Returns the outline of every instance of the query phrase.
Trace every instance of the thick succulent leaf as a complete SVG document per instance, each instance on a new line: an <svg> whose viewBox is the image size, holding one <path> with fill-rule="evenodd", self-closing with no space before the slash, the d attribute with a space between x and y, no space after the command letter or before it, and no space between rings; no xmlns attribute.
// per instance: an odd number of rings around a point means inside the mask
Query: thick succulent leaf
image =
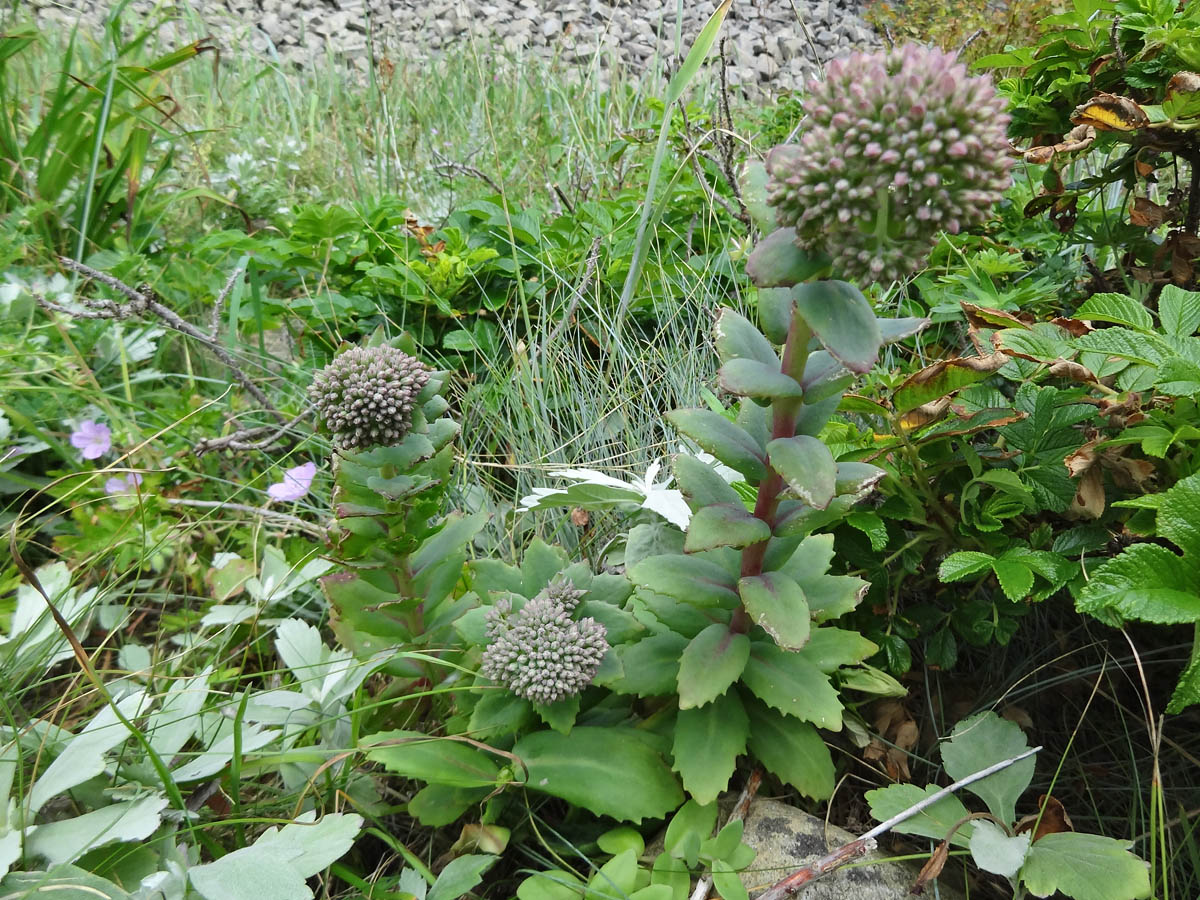
<svg viewBox="0 0 1200 900"><path fill-rule="evenodd" d="M359 745L368 748L365 757L402 776L428 782L466 788L494 785L499 775L499 767L491 756L468 744L444 738L430 737L420 732L396 730L372 734L361 739Z"/></svg>
<svg viewBox="0 0 1200 900"><path fill-rule="evenodd" d="M1033 844L1020 874L1020 879L1028 892L1037 897L1052 897L1057 891L1076 900L1134 900L1150 896L1148 864L1129 852L1130 843L1096 835L1066 831L1044 835Z"/></svg>
<svg viewBox="0 0 1200 900"><path fill-rule="evenodd" d="M718 373L718 380L723 389L734 395L758 399L797 399L804 395L803 389L799 383L779 370L778 365L769 365L750 359L733 359L723 365Z"/></svg>
<svg viewBox="0 0 1200 900"><path fill-rule="evenodd" d="M780 228L770 233L759 242L746 261L746 272L753 283L760 288L777 287L788 287L799 284L817 275L829 266L829 259L819 254L811 254L799 248L795 242L795 233L790 229Z"/></svg>
<svg viewBox="0 0 1200 900"><path fill-rule="evenodd" d="M830 683L829 678L802 654L784 650L773 644L759 642L752 645L750 658L742 675L742 681L759 699L783 713L833 731L841 730L842 705L837 692Z"/></svg>
<svg viewBox="0 0 1200 900"><path fill-rule="evenodd" d="M816 509L826 509L836 493L837 465L828 447L819 439L806 435L798 435L793 437L773 440L766 446L771 465L784 479L801 501Z"/></svg>
<svg viewBox="0 0 1200 900"><path fill-rule="evenodd" d="M968 816L969 812L960 800L954 795L950 795L895 826L893 830L900 833L922 836L937 841L945 839L956 824ZM909 809L941 789L935 785L930 785L923 789L913 784L894 784L887 787L867 792L865 796L869 803L871 815L881 823ZM951 840L952 845L967 848L975 826L973 821L966 821L957 830Z"/></svg>
<svg viewBox="0 0 1200 900"><path fill-rule="evenodd" d="M843 281L818 281L798 285L792 290L797 310L830 353L853 372L863 373L869 371L877 361L882 338L877 320L869 302L855 286Z"/></svg>
<svg viewBox="0 0 1200 900"><path fill-rule="evenodd" d="M439 827L453 823L471 807L482 802L491 792L492 788L462 788L439 784L427 784L412 797L407 806L407 813L427 827Z"/></svg>
<svg viewBox="0 0 1200 900"><path fill-rule="evenodd" d="M680 660L678 676L679 707L683 709L703 706L723 694L741 677L750 655L750 640L745 634L734 632L725 624L715 623L702 631L689 643Z"/></svg>
<svg viewBox="0 0 1200 900"><path fill-rule="evenodd" d="M729 779L734 770L737 756L745 752L749 731L749 720L738 695L731 691L702 707L680 710L675 723L673 752L674 770L680 774L685 790L700 804L711 804L728 786Z"/></svg>
<svg viewBox="0 0 1200 900"><path fill-rule="evenodd" d="M39 825L26 838L25 853L43 858L52 866L73 862L92 848L119 841L140 841L150 836L159 826L162 812L168 802L165 797L148 796L135 800L121 802L102 807L72 818L62 819Z"/></svg>
<svg viewBox="0 0 1200 900"><path fill-rule="evenodd" d="M779 646L789 650L798 650L807 644L810 634L810 614L804 593L797 582L784 573L776 571L743 578L739 582L739 592L743 603L751 618L769 634Z"/></svg>
<svg viewBox="0 0 1200 900"><path fill-rule="evenodd" d="M659 755L645 743L624 729L578 726L566 735L551 731L534 732L519 740L512 751L528 768L528 788L556 796L595 814L638 823L645 818L660 818L677 807L685 800L679 784Z"/></svg>
<svg viewBox="0 0 1200 900"><path fill-rule="evenodd" d="M682 409L669 412L665 418L679 431L697 443L700 447L749 479L756 482L764 477L766 472L764 448L746 430L718 413L710 410L692 409Z"/></svg>
<svg viewBox="0 0 1200 900"><path fill-rule="evenodd" d="M764 333L773 343L781 345L785 342L793 320L795 306L790 287L760 287L757 293L758 318Z"/></svg>
<svg viewBox="0 0 1200 900"><path fill-rule="evenodd" d="M679 601L700 607L721 606L734 607L738 601L735 577L716 563L693 556L667 554L644 559L631 568L627 574L635 586L671 597Z"/></svg>
<svg viewBox="0 0 1200 900"><path fill-rule="evenodd" d="M754 699L743 694L744 706L750 721L749 751L772 773L807 797L823 801L832 795L835 782L835 771L829 751L813 725L777 711Z"/></svg>
<svg viewBox="0 0 1200 900"><path fill-rule="evenodd" d="M721 308L714 327L714 341L719 356L723 363L736 359L753 360L779 371L780 360L767 338L745 317L729 308Z"/></svg>
<svg viewBox="0 0 1200 900"><path fill-rule="evenodd" d="M770 526L752 513L740 502L733 504L719 504L702 507L695 512L690 521L684 546L685 552L692 553L723 547L741 549L770 538L771 534Z"/></svg>
<svg viewBox="0 0 1200 900"><path fill-rule="evenodd" d="M829 626L812 628L808 642L800 652L821 671L828 674L843 666L855 665L874 655L879 649L877 645L863 636L859 632Z"/></svg>
<svg viewBox="0 0 1200 900"><path fill-rule="evenodd" d="M746 162L738 174L738 185L742 200L755 226L764 234L771 234L778 226L774 209L767 201L767 183L769 179L765 164L761 160L753 159Z"/></svg>
<svg viewBox="0 0 1200 900"><path fill-rule="evenodd" d="M643 696L664 696L676 693L681 654L688 645L687 638L673 632L665 632L619 647L615 651L622 662L623 677L609 686L617 693Z"/></svg>
<svg viewBox="0 0 1200 900"><path fill-rule="evenodd" d="M70 865L61 865L47 871L12 872L0 884L0 896L11 898L54 897L58 900L131 900L131 895L112 882L76 866ZM260 900L270 900L266 896L260 895Z"/></svg>
<svg viewBox="0 0 1200 900"><path fill-rule="evenodd" d="M483 880L483 875L498 859L496 855L480 854L469 854L452 859L440 872L434 885L430 887L425 900L457 900L466 895Z"/></svg>
<svg viewBox="0 0 1200 900"><path fill-rule="evenodd" d="M950 739L941 745L941 753L947 774L956 782L990 766L1018 755L1029 748L1024 734L1018 725L991 712L987 711L959 722L954 729ZM1005 823L1015 822L1015 803L1028 786L1034 774L1035 758L1029 757L964 788L984 800L993 815Z"/></svg>
<svg viewBox="0 0 1200 900"><path fill-rule="evenodd" d="M742 502L740 495L712 466L689 454L681 453L675 457L674 464L675 480L681 492L695 510L711 504L736 504Z"/></svg>
<svg viewBox="0 0 1200 900"><path fill-rule="evenodd" d="M887 474L886 470L871 464L851 461L851 462L837 462L834 490L837 495L849 495L857 499L861 498L871 491Z"/></svg>
<svg viewBox="0 0 1200 900"><path fill-rule="evenodd" d="M927 318L907 317L909 318L878 318L877 323L883 344L889 344L917 334L931 324L931 320Z"/></svg>

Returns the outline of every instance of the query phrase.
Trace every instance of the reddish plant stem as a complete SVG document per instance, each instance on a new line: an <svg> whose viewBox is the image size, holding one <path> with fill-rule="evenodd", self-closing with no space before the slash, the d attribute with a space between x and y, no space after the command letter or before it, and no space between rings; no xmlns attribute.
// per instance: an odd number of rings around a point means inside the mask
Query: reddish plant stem
<svg viewBox="0 0 1200 900"><path fill-rule="evenodd" d="M803 375L808 356L808 345L812 335L811 329L798 313L794 312L784 347L781 371L799 382ZM774 531L780 496L785 485L783 478L771 466L768 458L767 464L768 474L760 483L753 514L763 521ZM804 400L779 399L774 404L771 439L794 437L797 419ZM741 573L742 578L761 574L768 541L761 541L743 549ZM730 620L730 629L736 633L747 633L752 622L743 605L739 605Z"/></svg>

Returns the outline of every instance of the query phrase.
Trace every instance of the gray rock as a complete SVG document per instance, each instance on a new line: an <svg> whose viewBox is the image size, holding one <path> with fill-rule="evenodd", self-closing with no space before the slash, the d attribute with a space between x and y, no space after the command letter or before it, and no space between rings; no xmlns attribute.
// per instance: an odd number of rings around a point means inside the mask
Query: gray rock
<svg viewBox="0 0 1200 900"><path fill-rule="evenodd" d="M753 897L796 870L818 860L832 850L854 840L854 835L787 804L765 799L757 799L751 803L744 825L743 841L759 852L750 870L741 874L741 880ZM797 900L906 900L920 867L901 862L887 862L883 853L873 852L861 858L874 864L842 868L816 882L798 895ZM963 900L963 895L947 881L939 880L938 887L942 900ZM925 896L935 896L929 887Z"/></svg>

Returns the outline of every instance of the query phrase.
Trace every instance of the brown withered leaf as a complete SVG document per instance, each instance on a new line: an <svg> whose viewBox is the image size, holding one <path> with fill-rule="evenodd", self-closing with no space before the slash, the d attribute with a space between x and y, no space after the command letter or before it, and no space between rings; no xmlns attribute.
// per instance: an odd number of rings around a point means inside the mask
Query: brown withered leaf
<svg viewBox="0 0 1200 900"><path fill-rule="evenodd" d="M965 301L960 301L960 306L963 311L969 326L981 329L1026 328L1036 320L1031 314L1017 315L1004 311L981 306Z"/></svg>
<svg viewBox="0 0 1200 900"><path fill-rule="evenodd" d="M923 895L927 884L940 876L948 860L949 848L949 840L943 840L938 846L920 871L918 877L909 891L914 895Z"/></svg>
<svg viewBox="0 0 1200 900"><path fill-rule="evenodd" d="M1031 716L1024 708L1011 704L1004 707L1001 711L1001 717L1013 722L1025 731L1032 731L1033 727L1033 722Z"/></svg>
<svg viewBox="0 0 1200 900"><path fill-rule="evenodd" d="M1171 211L1168 206L1158 204L1144 197L1138 197L1133 200L1130 212L1130 223L1138 227L1155 228L1160 226L1170 218Z"/></svg>
<svg viewBox="0 0 1200 900"><path fill-rule="evenodd" d="M1166 86L1166 99L1172 99L1179 94L1200 92L1200 74L1187 71L1181 71L1172 76Z"/></svg>
<svg viewBox="0 0 1200 900"><path fill-rule="evenodd" d="M1041 795L1038 800L1040 813L1023 817L1016 825L1015 832L1017 834L1033 831L1031 843L1035 843L1042 837L1049 834L1075 831L1073 825L1062 803L1050 795Z"/></svg>
<svg viewBox="0 0 1200 900"><path fill-rule="evenodd" d="M1095 464L1098 458L1097 445L1103 440L1098 438L1087 442L1075 451L1065 457L1064 462L1070 477L1075 478L1090 470Z"/></svg>
<svg viewBox="0 0 1200 900"><path fill-rule="evenodd" d="M580 508L573 508L570 512L570 519L573 525L580 528L586 528L590 520L590 516L587 510Z"/></svg>
<svg viewBox="0 0 1200 900"><path fill-rule="evenodd" d="M1056 317L1050 320L1050 323L1064 329L1074 337L1080 337L1095 329L1087 321L1065 317Z"/></svg>
<svg viewBox="0 0 1200 900"><path fill-rule="evenodd" d="M1092 384L1099 384L1098 379L1092 372L1080 363L1059 358L1049 366L1049 373L1054 376L1066 378L1073 381Z"/></svg>
<svg viewBox="0 0 1200 900"><path fill-rule="evenodd" d="M1001 351L989 355L943 359L914 373L904 380L894 391L891 398L894 408L901 413L907 413L934 401L945 398L963 388L981 381L1008 363L1009 355Z"/></svg>
<svg viewBox="0 0 1200 900"><path fill-rule="evenodd" d="M1043 144L1034 146L1023 152L1017 151L1025 162L1032 164L1042 164L1049 163L1056 154L1080 151L1088 148L1096 141L1096 128L1087 123L1078 125L1067 133L1060 142L1050 145Z"/></svg>
<svg viewBox="0 0 1200 900"><path fill-rule="evenodd" d="M910 431L929 425L941 419L949 408L951 401L951 397L944 397L925 404L907 412L899 418L898 423L903 430Z"/></svg>
<svg viewBox="0 0 1200 900"><path fill-rule="evenodd" d="M1141 106L1131 99L1118 95L1102 92L1090 100L1076 107L1070 118L1071 122L1077 125L1090 125L1099 130L1128 132L1143 128L1149 123L1149 118Z"/></svg>
<svg viewBox="0 0 1200 900"><path fill-rule="evenodd" d="M919 726L902 703L894 699L881 699L871 706L871 719L876 735L862 752L863 760L870 762L882 762L884 770L893 781L906 782L912 780L908 764L909 751L917 745L920 733Z"/></svg>
<svg viewBox="0 0 1200 900"><path fill-rule="evenodd" d="M1103 513L1105 506L1105 494L1103 486L1103 478L1101 469L1097 467L1089 468L1078 483L1076 494L1067 513L1068 517L1098 519Z"/></svg>

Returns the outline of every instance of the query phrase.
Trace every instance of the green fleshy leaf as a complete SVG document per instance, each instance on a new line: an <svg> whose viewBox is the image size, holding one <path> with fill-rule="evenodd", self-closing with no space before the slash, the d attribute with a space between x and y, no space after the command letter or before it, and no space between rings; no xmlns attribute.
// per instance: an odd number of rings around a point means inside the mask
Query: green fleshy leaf
<svg viewBox="0 0 1200 900"><path fill-rule="evenodd" d="M758 230L764 234L769 234L778 228L775 211L768 203L766 187L769 177L763 161L752 159L744 164L738 175L738 185L742 199L750 216Z"/></svg>
<svg viewBox="0 0 1200 900"><path fill-rule="evenodd" d="M1028 832L1011 836L999 826L989 820L977 821L970 841L970 849L973 860L984 871L1010 878L1016 875L1024 863L1030 848L1031 836Z"/></svg>
<svg viewBox="0 0 1200 900"><path fill-rule="evenodd" d="M950 739L941 745L941 753L947 774L955 781L961 780L985 768L1018 755L1028 749L1028 743L1019 726L989 711L958 722ZM1028 786L1034 774L1035 758L1029 757L966 787L986 803L992 814L1005 823L1015 822L1015 803Z"/></svg>
<svg viewBox="0 0 1200 900"><path fill-rule="evenodd" d="M705 706L692 709L681 709L676 719L673 750L674 770L679 773L685 789L699 804L713 803L728 786L738 755L744 753L749 732L749 720L736 693L730 691Z"/></svg>
<svg viewBox="0 0 1200 900"><path fill-rule="evenodd" d="M765 335L776 344L784 344L792 323L795 307L790 287L762 287L757 291L757 304L760 324Z"/></svg>
<svg viewBox="0 0 1200 900"><path fill-rule="evenodd" d="M872 490L887 474L886 470L870 464L859 462L837 462L836 467L835 492L838 496L849 495L856 499L860 499Z"/></svg>
<svg viewBox="0 0 1200 900"><path fill-rule="evenodd" d="M714 327L714 341L719 356L723 363L736 359L753 360L778 372L780 368L780 359L766 337L745 317L729 308L721 308Z"/></svg>
<svg viewBox="0 0 1200 900"><path fill-rule="evenodd" d="M801 654L784 650L773 644L758 642L752 645L750 658L742 675L742 681L759 699L783 713L833 731L841 730L842 705L838 694L825 674Z"/></svg>
<svg viewBox="0 0 1200 900"><path fill-rule="evenodd" d="M778 365L770 366L751 359L733 359L723 365L718 373L718 380L723 389L734 395L758 399L797 399L803 396L804 392L800 384L792 378L779 370Z"/></svg>
<svg viewBox="0 0 1200 900"><path fill-rule="evenodd" d="M750 652L750 639L744 634L733 632L725 624L715 623L702 631L691 641L683 652L678 673L679 704L681 709L703 706L722 694L740 677L746 667Z"/></svg>
<svg viewBox="0 0 1200 900"><path fill-rule="evenodd" d="M1059 892L1077 900L1136 900L1150 896L1149 865L1129 851L1130 843L1097 835L1072 832L1046 834L1033 844L1020 874L1020 880L1030 893L1038 897L1049 897Z"/></svg>
<svg viewBox="0 0 1200 900"><path fill-rule="evenodd" d="M784 479L800 500L815 509L825 509L834 497L837 474L837 466L828 447L817 438L804 435L773 440L766 446L771 465Z"/></svg>
<svg viewBox="0 0 1200 900"><path fill-rule="evenodd" d="M700 846L709 836L715 827L719 812L718 806L714 803L703 804L691 798L674 815L664 835L664 848L673 856L684 860L694 868L698 863Z"/></svg>
<svg viewBox="0 0 1200 900"><path fill-rule="evenodd" d="M578 695L573 695L549 704L532 704L533 708L545 724L554 730L565 734L570 732L580 708L580 699Z"/></svg>
<svg viewBox="0 0 1200 900"><path fill-rule="evenodd" d="M690 521L684 546L685 553L693 553L723 547L741 549L770 538L771 530L769 525L749 511L739 502L735 504L719 504L702 507L695 512Z"/></svg>
<svg viewBox="0 0 1200 900"><path fill-rule="evenodd" d="M647 697L673 695L676 691L681 655L689 642L686 638L673 632L664 632L615 649L623 668L623 677L610 685L611 689L620 694L634 694Z"/></svg>
<svg viewBox="0 0 1200 900"><path fill-rule="evenodd" d="M585 726L576 726L567 736L553 731L534 732L519 740L512 750L528 767L528 788L556 796L593 813L639 824L643 818L660 818L683 803L683 794L672 773L654 750L623 729Z"/></svg>
<svg viewBox="0 0 1200 900"><path fill-rule="evenodd" d="M739 594L750 617L771 636L779 646L789 650L799 650L808 642L810 633L810 614L804 594L797 582L782 572L769 572L761 575L742 578L739 583Z"/></svg>
<svg viewBox="0 0 1200 900"><path fill-rule="evenodd" d="M453 823L474 805L482 802L491 792L491 788L469 788L457 787L441 784L428 784L413 796L407 807L408 814L427 827L440 827Z"/></svg>
<svg viewBox="0 0 1200 900"><path fill-rule="evenodd" d="M835 781L835 771L829 751L813 725L772 709L754 698L743 695L744 707L750 720L750 736L747 748L768 770L804 795L818 801L832 797Z"/></svg>
<svg viewBox="0 0 1200 900"><path fill-rule="evenodd" d="M794 230L781 228L772 232L759 241L747 259L745 273L758 288L791 287L817 275L829 266L829 259L821 255L811 255L796 246Z"/></svg>
<svg viewBox="0 0 1200 900"><path fill-rule="evenodd" d="M812 628L808 642L800 653L823 673L829 674L844 666L856 665L874 655L879 649L877 645L856 631L827 626Z"/></svg>
<svg viewBox="0 0 1200 900"><path fill-rule="evenodd" d="M931 324L931 320L927 318L908 317L910 318L878 318L877 323L883 344L890 344L914 335L923 330Z"/></svg>
<svg viewBox="0 0 1200 900"><path fill-rule="evenodd" d="M710 465L689 454L679 453L674 460L674 473L677 486L694 510L713 504L743 504L740 496L734 488Z"/></svg>
<svg viewBox="0 0 1200 900"><path fill-rule="evenodd" d="M718 413L709 410L683 409L668 413L666 418L676 429L694 441L703 449L753 482L761 480L766 474L764 449L746 430Z"/></svg>
<svg viewBox="0 0 1200 900"><path fill-rule="evenodd" d="M396 730L372 734L361 739L359 745L368 748L364 756L397 774L414 779L464 788L494 786L499 776L499 767L492 757L480 750L463 742L442 738L430 737L420 732ZM399 743L380 746L387 741L399 741Z"/></svg>
<svg viewBox="0 0 1200 900"><path fill-rule="evenodd" d="M734 608L739 600L736 590L736 579L723 568L715 563L693 556L667 554L644 559L631 568L627 574L635 586L666 595L682 602L701 607L722 606Z"/></svg>
<svg viewBox="0 0 1200 900"><path fill-rule="evenodd" d="M852 372L863 373L869 371L876 363L882 339L878 323L869 302L855 286L843 281L818 281L798 285L792 289L797 309L828 351Z"/></svg>

